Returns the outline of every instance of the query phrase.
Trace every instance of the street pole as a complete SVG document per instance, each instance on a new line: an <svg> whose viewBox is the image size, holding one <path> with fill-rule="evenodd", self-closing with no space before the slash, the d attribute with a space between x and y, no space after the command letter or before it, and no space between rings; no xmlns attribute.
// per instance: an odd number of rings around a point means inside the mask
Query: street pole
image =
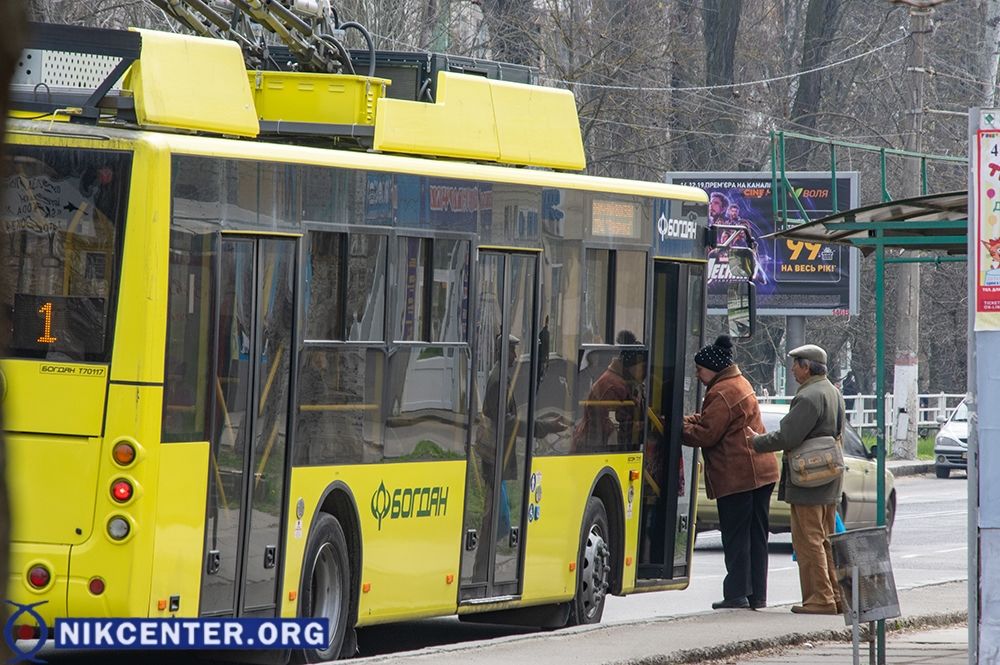
<svg viewBox="0 0 1000 665"><path fill-rule="evenodd" d="M792 359L787 357L787 353L796 348L805 344L805 316L786 316L785 345L786 349L785 368L785 383L784 394L787 396L794 395L798 387L797 383L792 372Z"/></svg>
<svg viewBox="0 0 1000 665"><path fill-rule="evenodd" d="M896 350L893 379L894 395L893 431L894 435L893 456L902 459L917 459L917 427L919 419L918 388L919 361L920 271L919 262L897 265L896 324ZM923 127L925 35L930 31L930 15L934 2L911 0L892 0L909 7L910 40L907 61L906 111L908 120L903 149L916 153L922 152ZM904 158L903 168L902 199L923 194L920 159Z"/></svg>

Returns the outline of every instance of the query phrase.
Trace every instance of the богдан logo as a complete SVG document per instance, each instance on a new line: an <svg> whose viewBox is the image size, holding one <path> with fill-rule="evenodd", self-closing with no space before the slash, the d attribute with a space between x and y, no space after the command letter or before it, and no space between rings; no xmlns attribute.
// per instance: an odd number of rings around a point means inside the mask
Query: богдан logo
<svg viewBox="0 0 1000 665"><path fill-rule="evenodd" d="M391 492L385 487L384 482L380 482L379 486L373 493L370 506L372 515L378 522L378 530L381 530L383 519L400 519L442 516L446 514L449 488L444 486L397 489Z"/></svg>
<svg viewBox="0 0 1000 665"><path fill-rule="evenodd" d="M17 608L8 619L4 627L3 635L5 642L15 656L6 662L10 665L25 661L36 663L45 663L46 661L33 657L43 648L47 639L47 627L43 618L33 609L49 601L44 601L26 605L7 600L7 603ZM34 618L39 628L39 638L33 647L27 651L20 648L17 644L16 639L28 639L28 636L14 635L14 629L19 617L26 614Z"/></svg>

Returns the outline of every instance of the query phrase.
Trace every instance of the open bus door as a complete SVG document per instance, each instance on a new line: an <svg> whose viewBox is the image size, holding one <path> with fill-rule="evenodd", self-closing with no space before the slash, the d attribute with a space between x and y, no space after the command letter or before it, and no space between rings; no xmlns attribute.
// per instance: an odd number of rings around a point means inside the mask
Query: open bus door
<svg viewBox="0 0 1000 665"><path fill-rule="evenodd" d="M695 412L699 403L700 387L693 373L693 358L703 342L705 270L702 264L656 260L654 264L649 415L649 430L645 447L641 492L641 508L637 576L637 591L685 585L690 575L698 459L695 449L680 445L683 415Z"/></svg>

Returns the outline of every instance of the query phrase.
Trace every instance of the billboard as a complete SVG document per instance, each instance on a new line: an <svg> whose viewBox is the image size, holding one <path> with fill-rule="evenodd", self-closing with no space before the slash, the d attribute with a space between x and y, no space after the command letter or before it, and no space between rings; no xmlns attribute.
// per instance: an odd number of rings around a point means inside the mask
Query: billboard
<svg viewBox="0 0 1000 665"><path fill-rule="evenodd" d="M1000 131L980 129L976 134L977 152L974 156L977 160L975 170L976 187L972 194L975 199L976 216L974 249L975 263L976 312L974 326L975 331L1000 330L1000 199L997 194L1000 186ZM989 119L983 118L980 124L986 128L993 119L992 114ZM980 116L987 116L990 112L983 112Z"/></svg>
<svg viewBox="0 0 1000 665"><path fill-rule="evenodd" d="M770 172L688 172L667 175L667 183L699 187L709 193L709 223L745 227L755 240L759 268L753 280L756 286L758 315L856 315L858 310L858 250L844 246L763 237L776 231L772 203L772 181ZM787 211L790 220L801 220L800 205L812 221L834 212L830 172L788 172L787 177L792 187L787 193ZM727 284L736 279L728 269L726 248L716 248L708 251L708 305L710 314L725 314ZM838 173L836 185L838 210L850 209L858 206L858 178L856 172ZM717 237L721 243L729 234L722 231ZM735 240L733 245L743 245L743 240Z"/></svg>

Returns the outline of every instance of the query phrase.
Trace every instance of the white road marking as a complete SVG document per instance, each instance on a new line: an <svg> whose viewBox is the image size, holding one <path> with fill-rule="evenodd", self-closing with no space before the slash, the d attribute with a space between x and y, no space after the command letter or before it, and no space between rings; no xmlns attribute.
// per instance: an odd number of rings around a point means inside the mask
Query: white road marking
<svg viewBox="0 0 1000 665"><path fill-rule="evenodd" d="M929 556L967 550L967 546L963 546L961 547L944 549L931 552L913 553L899 556L900 559L910 559L925 556Z"/></svg>
<svg viewBox="0 0 1000 665"><path fill-rule="evenodd" d="M967 510L955 510L951 511L944 511L924 513L916 515L897 515L895 519L897 520L902 520L925 519L929 517L939 517L963 515L967 515Z"/></svg>

